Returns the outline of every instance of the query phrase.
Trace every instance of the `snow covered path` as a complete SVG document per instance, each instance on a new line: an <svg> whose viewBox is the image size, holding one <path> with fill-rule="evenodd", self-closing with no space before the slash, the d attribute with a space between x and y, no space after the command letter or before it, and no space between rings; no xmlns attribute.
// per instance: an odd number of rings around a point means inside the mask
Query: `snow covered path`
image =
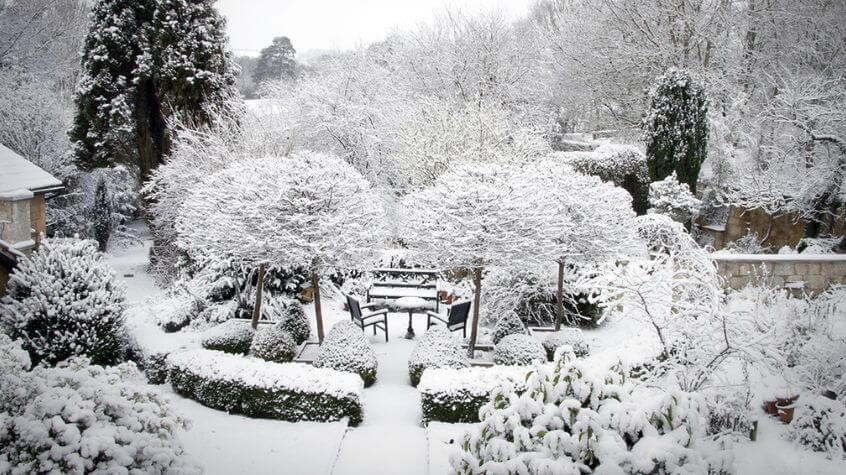
<svg viewBox="0 0 846 475"><path fill-rule="evenodd" d="M401 338L405 328L401 325L394 325L397 334L391 334L391 340L388 344L370 335L379 362L377 383L362 392L365 414L363 424L347 431L333 470L334 474L422 474L428 473L428 464L426 431L420 424L421 417L418 391L408 382L407 360L414 343ZM398 321L400 316L391 314L391 318Z"/></svg>

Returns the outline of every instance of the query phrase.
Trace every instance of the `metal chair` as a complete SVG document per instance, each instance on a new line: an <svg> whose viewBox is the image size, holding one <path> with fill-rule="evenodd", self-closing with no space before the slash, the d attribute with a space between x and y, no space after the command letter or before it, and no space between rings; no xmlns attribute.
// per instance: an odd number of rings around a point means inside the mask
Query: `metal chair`
<svg viewBox="0 0 846 475"><path fill-rule="evenodd" d="M348 295L346 297L351 317L352 322L359 326L363 332L366 327L373 326L373 334L377 335L377 328L385 333L385 341L388 342L388 327L387 316L388 310L384 309L362 315L362 309L370 308L373 304L361 305L358 299Z"/></svg>
<svg viewBox="0 0 846 475"><path fill-rule="evenodd" d="M466 324L469 314L471 303L470 299L453 303L448 312L445 319L443 315L430 311L427 312L427 329L434 324L433 319L442 322L451 331L462 329L463 337L466 338Z"/></svg>

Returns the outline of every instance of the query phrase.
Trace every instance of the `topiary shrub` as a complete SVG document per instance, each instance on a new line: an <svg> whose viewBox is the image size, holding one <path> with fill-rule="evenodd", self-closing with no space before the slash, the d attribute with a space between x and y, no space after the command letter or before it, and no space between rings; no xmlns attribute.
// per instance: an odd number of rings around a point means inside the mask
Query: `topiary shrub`
<svg viewBox="0 0 846 475"><path fill-rule="evenodd" d="M605 181L609 181L629 192L633 200L632 207L639 216L646 213L649 205L648 198L650 179L646 157L636 146L620 144L603 144L592 152L576 152L564 154L565 162L581 173L596 176Z"/></svg>
<svg viewBox="0 0 846 475"><path fill-rule="evenodd" d="M494 344L498 344L505 336L516 334L526 334L526 327L516 313L512 312L508 312L498 320L495 326L493 335L492 337Z"/></svg>
<svg viewBox="0 0 846 475"><path fill-rule="evenodd" d="M565 328L559 331L547 334L542 343L542 345L546 353L548 361L552 361L556 350L560 347L566 345L570 347L577 357L583 357L588 355L590 351L588 343L584 341L584 337L582 331L576 328Z"/></svg>
<svg viewBox="0 0 846 475"><path fill-rule="evenodd" d="M265 360L279 363L290 362L296 355L297 346L290 334L279 323L271 325L260 325L256 331L249 349L249 353L253 356Z"/></svg>
<svg viewBox="0 0 846 475"><path fill-rule="evenodd" d="M832 400L821 396L801 395L798 406L795 410L795 416L787 433L787 437L801 445L817 452L824 452L827 458L837 460L846 458L846 407L842 401Z"/></svg>
<svg viewBox="0 0 846 475"><path fill-rule="evenodd" d="M301 344L310 338L311 328L301 303L299 301L285 298L276 298L268 301L262 308L263 313L269 320L279 322L283 329L289 333L293 338L297 345Z"/></svg>
<svg viewBox="0 0 846 475"><path fill-rule="evenodd" d="M528 335L520 334L513 334L505 337L494 347L494 363L504 365L531 365L534 360L541 361L546 361L546 353L541 343L536 339Z"/></svg>
<svg viewBox="0 0 846 475"><path fill-rule="evenodd" d="M315 367L326 367L340 371L350 372L358 374L363 380L365 387L372 385L376 380L377 370L377 361L375 353L361 329L350 321L343 321L335 324L325 338L314 364Z"/></svg>
<svg viewBox="0 0 846 475"><path fill-rule="evenodd" d="M209 407L247 416L278 419L293 422L305 421L326 422L337 421L347 417L351 425L358 425L362 420L361 392L364 384L357 375L296 363L275 363L214 351L198 349L172 354L168 357L169 379L176 392Z"/></svg>
<svg viewBox="0 0 846 475"><path fill-rule="evenodd" d="M215 350L236 354L247 354L250 349L255 331L252 329L250 320L238 319L231 319L207 330L203 333L201 343L204 349Z"/></svg>
<svg viewBox="0 0 846 475"><path fill-rule="evenodd" d="M479 409L488 402L494 389L499 385L508 382L518 388L524 388L525 377L528 372L527 368L510 366L494 366L492 367L446 368L430 368L425 371L418 386L421 396L421 405L424 422L436 421L451 423L468 423L479 422Z"/></svg>
<svg viewBox="0 0 846 475"><path fill-rule="evenodd" d="M496 386L487 404L480 409L481 423L470 429L459 444L459 451L449 459L455 473L482 473L501 469L510 473L610 473L631 474L654 473L730 473L726 454L713 448L705 438L706 419L704 405L695 393L632 385L630 380L618 371L595 372L571 353L560 352L554 365L537 365L524 376L522 387L506 382Z"/></svg>
<svg viewBox="0 0 846 475"><path fill-rule="evenodd" d="M456 368L464 368L469 366L469 359L459 340L449 331L442 327L436 326L429 329L417 342L409 358L408 366L409 372L409 378L413 386L417 386L425 369L430 368L441 368L445 367Z"/></svg>
<svg viewBox="0 0 846 475"><path fill-rule="evenodd" d="M86 358L72 358L53 368L38 366L28 372L30 363L25 352L21 351L20 342L13 342L0 333L0 466L1 473L201 473L201 469L185 454L177 435L178 429L187 429L187 423L173 411L167 398L154 388L144 383L140 374L131 362L111 367L91 366Z"/></svg>
<svg viewBox="0 0 846 475"><path fill-rule="evenodd" d="M42 362L52 365L73 356L87 356L94 364L109 365L122 361L127 339L124 323L125 288L115 280L111 269L97 250L97 242L74 239L48 239L28 259L22 259L11 275L8 284L8 293L0 302L0 323L12 338L20 338L35 365Z"/></svg>

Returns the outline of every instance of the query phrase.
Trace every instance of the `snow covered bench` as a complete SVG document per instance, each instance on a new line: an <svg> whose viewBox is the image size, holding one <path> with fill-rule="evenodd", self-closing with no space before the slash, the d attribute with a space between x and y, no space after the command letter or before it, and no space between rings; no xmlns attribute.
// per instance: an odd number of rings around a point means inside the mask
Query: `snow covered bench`
<svg viewBox="0 0 846 475"><path fill-rule="evenodd" d="M526 374L531 371L531 367L523 366L492 366L490 367L448 368L430 368L425 370L418 386L421 396L421 403L424 422L435 421L453 423L472 423L479 422L479 409L488 402L494 388L506 381L510 381L519 391L523 386Z"/></svg>
<svg viewBox="0 0 846 475"><path fill-rule="evenodd" d="M405 268L381 268L372 270L374 280L367 292L367 303L387 303L403 297L418 297L430 302L433 310L437 312L439 307L439 300L437 287L438 271L432 270Z"/></svg>
<svg viewBox="0 0 846 475"><path fill-rule="evenodd" d="M294 422L303 421L329 422L348 417L350 425L356 425L362 421L361 393L364 386L359 375L297 363L273 363L257 359L210 350L198 349L172 354L167 357L170 382L176 392L209 407L254 417L271 418Z"/></svg>

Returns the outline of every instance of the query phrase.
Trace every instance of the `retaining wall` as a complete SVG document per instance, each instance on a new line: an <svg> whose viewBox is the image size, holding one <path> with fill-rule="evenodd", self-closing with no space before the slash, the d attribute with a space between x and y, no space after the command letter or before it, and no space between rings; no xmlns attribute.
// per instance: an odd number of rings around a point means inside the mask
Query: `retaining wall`
<svg viewBox="0 0 846 475"><path fill-rule="evenodd" d="M761 282L776 287L783 287L799 290L803 289L809 293L816 294L824 290L833 284L846 284L846 255L837 254L828 255L780 254L775 255L753 254L748 255L738 254L712 255L712 258L717 265L719 274L724 277L728 288L741 289L751 282Z"/></svg>

